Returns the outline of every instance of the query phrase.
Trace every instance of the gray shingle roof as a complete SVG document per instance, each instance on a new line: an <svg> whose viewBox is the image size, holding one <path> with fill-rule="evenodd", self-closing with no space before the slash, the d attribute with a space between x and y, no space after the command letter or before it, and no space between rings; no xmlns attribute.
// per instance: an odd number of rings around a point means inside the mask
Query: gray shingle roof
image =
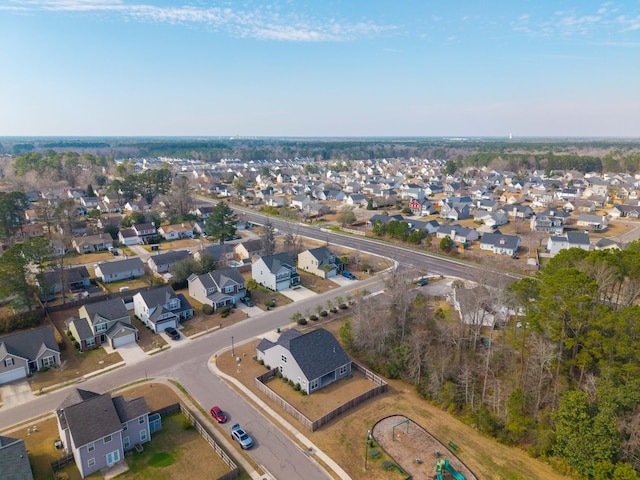
<svg viewBox="0 0 640 480"><path fill-rule="evenodd" d="M172 264L190 257L189 251L185 250L180 250L176 251L170 251L166 253L153 256L149 258L149 262L153 261L156 266L163 265L170 265Z"/></svg>
<svg viewBox="0 0 640 480"><path fill-rule="evenodd" d="M69 429L77 448L122 430L122 425L109 393L101 395L95 396L79 403L61 408L57 410L58 417L63 421Z"/></svg>
<svg viewBox="0 0 640 480"><path fill-rule="evenodd" d="M43 346L57 352L60 351L51 326L46 326L11 334L0 338L0 344L4 344L6 351L11 354L34 361L37 357Z"/></svg>
<svg viewBox="0 0 640 480"><path fill-rule="evenodd" d="M68 318L70 319L65 320L65 324L69 329L73 323L74 327L75 326L77 333L80 338L77 340L85 340L96 336L87 319L83 318L73 317Z"/></svg>
<svg viewBox="0 0 640 480"><path fill-rule="evenodd" d="M142 261L139 257L135 257L131 258L117 261L101 262L98 265L103 275L113 275L125 271L140 269L144 268Z"/></svg>
<svg viewBox="0 0 640 480"><path fill-rule="evenodd" d="M263 256L262 259L265 264L270 271L270 272L275 273L284 265L295 268L295 264L288 253L284 252L269 256Z"/></svg>
<svg viewBox="0 0 640 480"><path fill-rule="evenodd" d="M83 305L88 315L88 319L93 322L98 315L107 320L114 320L130 316L124 302L121 298L116 298L92 304Z"/></svg>
<svg viewBox="0 0 640 480"><path fill-rule="evenodd" d="M133 399L125 399L122 395L117 397L113 398L113 403L120 419L122 423L139 417L145 414L149 413L149 408L145 401L144 397L137 397Z"/></svg>

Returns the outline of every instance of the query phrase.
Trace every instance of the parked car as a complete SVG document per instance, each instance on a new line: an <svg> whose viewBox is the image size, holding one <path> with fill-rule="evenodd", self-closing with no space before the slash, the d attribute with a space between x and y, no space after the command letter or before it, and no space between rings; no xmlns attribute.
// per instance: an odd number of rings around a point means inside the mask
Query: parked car
<svg viewBox="0 0 640 480"><path fill-rule="evenodd" d="M256 306L251 297L243 297L242 299L241 297L241 302L245 304L250 307Z"/></svg>
<svg viewBox="0 0 640 480"><path fill-rule="evenodd" d="M111 250L112 255L114 256L118 256L119 254L118 250L116 249L112 249L114 250Z"/></svg>
<svg viewBox="0 0 640 480"><path fill-rule="evenodd" d="M219 423L225 423L227 420L227 418L223 411L217 406L215 406L210 409L210 413L213 418Z"/></svg>
<svg viewBox="0 0 640 480"><path fill-rule="evenodd" d="M231 435L233 439L237 441L240 445L242 449L250 449L253 445L253 439L242 429L238 423L234 423L231 428Z"/></svg>
<svg viewBox="0 0 640 480"><path fill-rule="evenodd" d="M417 282L418 287L419 286L424 286L428 284L428 281L426 279L422 279Z"/></svg>
<svg viewBox="0 0 640 480"><path fill-rule="evenodd" d="M349 271L346 271L346 270L341 273L343 277L353 280L357 280L357 279L354 274Z"/></svg>
<svg viewBox="0 0 640 480"><path fill-rule="evenodd" d="M172 327L169 327L164 330L167 335L173 340L177 340L180 338L180 334L176 329Z"/></svg>

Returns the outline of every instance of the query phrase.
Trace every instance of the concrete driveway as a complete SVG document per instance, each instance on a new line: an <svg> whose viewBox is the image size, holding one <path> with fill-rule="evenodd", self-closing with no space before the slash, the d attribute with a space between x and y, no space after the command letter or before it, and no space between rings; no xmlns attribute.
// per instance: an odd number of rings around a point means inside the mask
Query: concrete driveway
<svg viewBox="0 0 640 480"><path fill-rule="evenodd" d="M264 313L264 310L256 306L250 307L244 304L240 303L236 304L236 308L244 312L250 317L254 317Z"/></svg>
<svg viewBox="0 0 640 480"><path fill-rule="evenodd" d="M337 275L334 277L332 277L328 279L340 286L348 286L356 284L356 281L347 278L342 276L343 275Z"/></svg>
<svg viewBox="0 0 640 480"><path fill-rule="evenodd" d="M3 409L10 408L17 405L23 404L35 398L27 379L22 379L6 384L0 385L0 395L2 399Z"/></svg>
<svg viewBox="0 0 640 480"><path fill-rule="evenodd" d="M316 293L304 287L302 287L295 289L291 288L278 292L281 294L289 298L294 301L298 301L306 299L311 298L317 295Z"/></svg>
<svg viewBox="0 0 640 480"><path fill-rule="evenodd" d="M146 353L135 343L131 343L126 345L121 346L116 349L111 348L109 345L103 344L103 347L107 353L111 353L115 352L119 353L123 360L127 365L131 365L139 362L144 360L148 357Z"/></svg>

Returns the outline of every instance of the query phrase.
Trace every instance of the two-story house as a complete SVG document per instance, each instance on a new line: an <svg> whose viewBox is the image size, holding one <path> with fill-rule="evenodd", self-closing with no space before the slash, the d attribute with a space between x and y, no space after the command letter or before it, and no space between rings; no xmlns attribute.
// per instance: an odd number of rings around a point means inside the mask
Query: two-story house
<svg viewBox="0 0 640 480"><path fill-rule="evenodd" d="M226 306L234 305L242 298L246 295L245 280L235 267L221 270L215 270L206 274L199 275L192 274L188 279L189 296L201 303L213 306L214 310Z"/></svg>
<svg viewBox="0 0 640 480"><path fill-rule="evenodd" d="M435 214L437 211L434 205L427 199L424 198L420 199L413 199L410 203L410 208L413 215L423 216Z"/></svg>
<svg viewBox="0 0 640 480"><path fill-rule="evenodd" d="M178 328L179 322L183 319L189 318L194 315L194 310L183 294L176 294L171 286L167 285L149 291L136 293L133 298L134 302L134 312L137 318L152 329L156 333L162 332L169 327Z"/></svg>
<svg viewBox="0 0 640 480"><path fill-rule="evenodd" d="M261 257L252 264L252 277L257 283L266 287L274 291L280 291L300 284L300 277L297 272L295 264L288 253L284 252L273 255Z"/></svg>
<svg viewBox="0 0 640 480"><path fill-rule="evenodd" d="M154 223L146 223L142 224L134 224L132 227L133 230L142 244L146 244L150 242L148 241L153 238L157 235L157 231Z"/></svg>
<svg viewBox="0 0 640 480"><path fill-rule="evenodd" d="M272 368L278 368L284 377L300 385L302 391L310 394L341 378L351 376L351 360L331 333L321 328L304 334L295 329L288 330L281 334L275 343L265 338L256 346L257 359Z"/></svg>
<svg viewBox="0 0 640 480"><path fill-rule="evenodd" d="M316 248L310 249L300 253L298 257L298 268L324 278L328 278L336 276L343 268L343 265L340 259L325 246Z"/></svg>
<svg viewBox="0 0 640 480"><path fill-rule="evenodd" d="M246 240L235 245L234 248L234 252L237 258L241 260L258 258L262 256L263 252L263 246L262 239L258 238L259 239L254 239Z"/></svg>
<svg viewBox="0 0 640 480"><path fill-rule="evenodd" d="M67 328L78 342L82 351L107 343L113 348L136 342L138 338L138 331L131 323L129 313L122 298L115 298L100 302L84 305L78 309L78 318L72 317L65 321Z"/></svg>
<svg viewBox="0 0 640 480"><path fill-rule="evenodd" d="M124 459L125 452L138 444L145 443L151 440L151 431L149 423L149 408L143 396L128 400L121 396L112 398L109 393L101 394L75 388L57 409L56 413L59 435L66 452L73 454L78 469L82 478L100 470L113 465Z"/></svg>

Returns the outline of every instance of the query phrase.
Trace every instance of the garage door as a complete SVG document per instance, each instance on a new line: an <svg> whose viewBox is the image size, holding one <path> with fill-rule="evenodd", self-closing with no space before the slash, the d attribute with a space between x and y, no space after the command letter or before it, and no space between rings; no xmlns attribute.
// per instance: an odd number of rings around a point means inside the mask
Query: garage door
<svg viewBox="0 0 640 480"><path fill-rule="evenodd" d="M113 339L113 344L114 348L117 348L123 345L124 345L135 342L135 333L132 332L130 335L126 335Z"/></svg>
<svg viewBox="0 0 640 480"><path fill-rule="evenodd" d="M0 374L0 384L8 383L9 382L26 377L26 371L24 367L23 367Z"/></svg>

